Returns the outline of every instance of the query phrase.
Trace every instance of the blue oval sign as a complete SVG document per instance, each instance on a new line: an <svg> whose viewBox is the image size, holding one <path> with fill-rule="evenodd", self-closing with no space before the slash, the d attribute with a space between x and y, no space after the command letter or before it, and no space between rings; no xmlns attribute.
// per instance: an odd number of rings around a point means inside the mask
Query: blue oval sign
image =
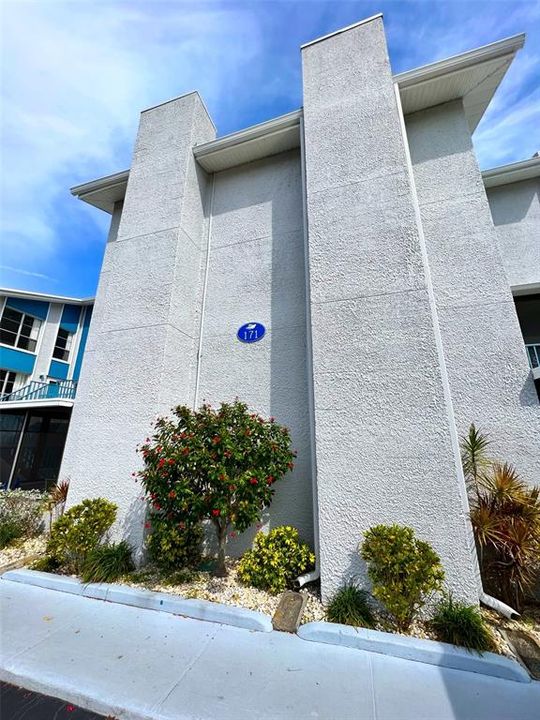
<svg viewBox="0 0 540 720"><path fill-rule="evenodd" d="M253 343L262 339L265 334L265 329L264 325L254 322L243 324L238 330L237 336L240 341L246 343Z"/></svg>

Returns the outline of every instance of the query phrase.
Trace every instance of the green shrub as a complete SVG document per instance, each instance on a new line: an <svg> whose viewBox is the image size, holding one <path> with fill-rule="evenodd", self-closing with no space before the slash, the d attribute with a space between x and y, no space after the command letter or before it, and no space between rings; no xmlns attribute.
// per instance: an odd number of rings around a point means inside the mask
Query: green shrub
<svg viewBox="0 0 540 720"><path fill-rule="evenodd" d="M46 555L40 558L39 558L31 565L31 569L38 571L47 572L54 572L58 570L59 566L58 562L53 558Z"/></svg>
<svg viewBox="0 0 540 720"><path fill-rule="evenodd" d="M70 572L78 573L82 568L86 558L92 549L99 544L116 519L117 505L103 498L94 499L87 499L66 511L63 516L54 522L46 550L48 555L58 562L60 566Z"/></svg>
<svg viewBox="0 0 540 720"><path fill-rule="evenodd" d="M431 594L441 589L444 576L444 572L438 556L429 544L416 538L412 528L396 525L377 525L367 531L360 551L361 557L368 563L368 571L373 587L373 594L386 608L393 617L397 628L401 630L406 630Z"/></svg>
<svg viewBox="0 0 540 720"><path fill-rule="evenodd" d="M98 545L91 550L84 561L81 575L83 582L113 582L127 573L133 570L132 551L128 543L124 540L117 543Z"/></svg>
<svg viewBox="0 0 540 720"><path fill-rule="evenodd" d="M331 622L355 626L373 628L375 623L373 613L368 602L368 595L365 590L360 589L352 583L347 583L335 593L326 610L327 619Z"/></svg>
<svg viewBox="0 0 540 720"><path fill-rule="evenodd" d="M276 483L292 469L296 453L292 451L289 431L275 422L273 418L265 419L250 411L245 403L236 400L232 403L222 403L216 410L206 403L196 410L182 405L174 409L174 417L170 419L160 418L155 424L155 432L140 448L145 467L138 473L153 512L173 521L194 526L208 519L216 535L218 550L215 572L220 576L226 575L225 559L227 539L231 530L242 533L259 520L262 510L271 503Z"/></svg>
<svg viewBox="0 0 540 720"><path fill-rule="evenodd" d="M20 489L0 491L0 547L5 547L15 540L33 537L40 533L43 527L43 516L45 508L44 495L36 490L25 491Z"/></svg>
<svg viewBox="0 0 540 720"><path fill-rule="evenodd" d="M14 541L22 537L22 529L20 525L13 520L8 519L0 521L0 550L10 545Z"/></svg>
<svg viewBox="0 0 540 720"><path fill-rule="evenodd" d="M308 545L300 541L298 532L295 528L288 526L281 526L273 529L268 533L260 532L256 535L252 549L247 551L240 560L238 567L238 578L245 584L276 594L291 586L295 578L309 570L315 565L315 557Z"/></svg>
<svg viewBox="0 0 540 720"><path fill-rule="evenodd" d="M188 524L171 521L160 516L152 516L150 524L152 529L146 541L147 548L151 559L162 570L166 572L174 572L182 569L196 566L201 561L201 548L203 537L203 530L200 524Z"/></svg>
<svg viewBox="0 0 540 720"><path fill-rule="evenodd" d="M495 649L493 637L480 612L477 607L454 600L450 594L441 600L438 604L430 624L440 641L464 647L470 650L475 650L481 653L487 651Z"/></svg>

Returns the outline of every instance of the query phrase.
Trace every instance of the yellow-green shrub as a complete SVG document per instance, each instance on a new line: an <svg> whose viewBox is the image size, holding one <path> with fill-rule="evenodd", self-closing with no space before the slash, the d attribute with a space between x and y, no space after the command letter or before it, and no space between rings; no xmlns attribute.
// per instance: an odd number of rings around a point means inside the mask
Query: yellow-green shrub
<svg viewBox="0 0 540 720"><path fill-rule="evenodd" d="M99 544L116 519L117 505L103 498L94 499L87 499L66 511L64 515L54 522L49 540L47 544L47 555L52 558L62 567L70 572L79 573L89 552Z"/></svg>
<svg viewBox="0 0 540 720"><path fill-rule="evenodd" d="M393 617L398 630L406 630L431 594L441 589L444 576L444 572L438 555L429 544L416 538L412 528L398 525L377 525L366 531L365 538L360 551L361 556L368 564L368 573L373 586L373 595L383 604Z"/></svg>
<svg viewBox="0 0 540 720"><path fill-rule="evenodd" d="M238 578L245 584L276 594L291 586L295 578L311 569L315 563L315 557L308 545L301 541L297 530L290 526L281 526L273 529L268 534L261 532L256 535L252 549L247 551L240 560L238 567Z"/></svg>
<svg viewBox="0 0 540 720"><path fill-rule="evenodd" d="M185 568L191 568L197 565L201 559L201 546L204 532L200 524L185 524L172 521L155 514L151 519L151 532L147 538L146 543L150 557L157 566L166 572L173 572Z"/></svg>

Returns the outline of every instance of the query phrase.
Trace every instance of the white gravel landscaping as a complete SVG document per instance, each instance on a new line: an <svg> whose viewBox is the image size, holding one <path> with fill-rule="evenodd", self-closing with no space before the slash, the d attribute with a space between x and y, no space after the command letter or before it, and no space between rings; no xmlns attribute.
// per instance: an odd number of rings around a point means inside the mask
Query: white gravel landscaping
<svg viewBox="0 0 540 720"><path fill-rule="evenodd" d="M26 558L35 558L44 554L46 542L46 537L42 535L30 539L22 540L0 550L0 570L6 566L11 566L15 563L25 561Z"/></svg>
<svg viewBox="0 0 540 720"><path fill-rule="evenodd" d="M280 595L271 595L265 591L246 586L240 583L236 575L237 560L227 560L228 577L219 579L208 572L198 572L187 582L174 583L173 579L167 580L155 569L148 567L142 571L124 579L122 583L135 587L181 595L186 598L197 598L245 608L262 612L272 617L278 605ZM302 593L307 595L307 601L302 618L302 623L323 620L325 616L325 612L321 602L314 590L310 589L301 589Z"/></svg>

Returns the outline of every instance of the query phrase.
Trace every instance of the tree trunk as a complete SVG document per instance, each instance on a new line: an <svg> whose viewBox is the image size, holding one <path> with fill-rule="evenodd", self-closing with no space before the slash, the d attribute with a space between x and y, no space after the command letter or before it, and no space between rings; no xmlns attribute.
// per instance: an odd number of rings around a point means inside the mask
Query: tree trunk
<svg viewBox="0 0 540 720"><path fill-rule="evenodd" d="M215 575L218 577L227 577L227 572L225 562L225 554L227 534L227 526L217 526L218 542L218 550L217 561L215 571Z"/></svg>

